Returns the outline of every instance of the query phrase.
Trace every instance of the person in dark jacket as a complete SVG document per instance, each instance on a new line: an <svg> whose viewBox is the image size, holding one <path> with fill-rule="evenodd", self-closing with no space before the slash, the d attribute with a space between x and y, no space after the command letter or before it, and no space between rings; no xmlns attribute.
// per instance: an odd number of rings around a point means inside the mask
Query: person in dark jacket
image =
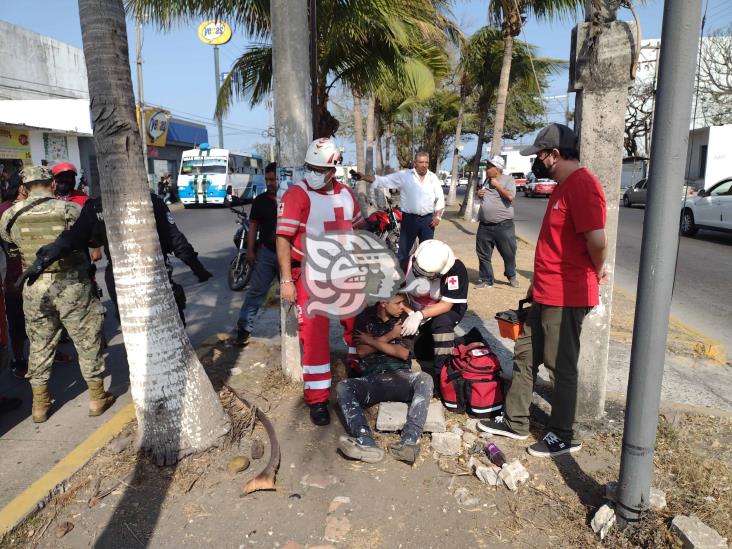
<svg viewBox="0 0 732 549"><path fill-rule="evenodd" d="M101 198L91 198L84 205L79 218L71 228L62 232L54 242L39 249L36 255L37 259L20 277L18 286L27 278L31 285L44 270L54 262L75 250L81 250L91 247L103 246L109 262L105 274L105 279L110 299L117 305L111 258L109 251L103 212ZM171 285L182 320L185 324L184 310L186 302L184 288L172 280L172 269L167 256L172 253L189 267L201 283L206 281L213 276L203 265L198 258L197 253L177 226L173 215L160 197L151 193L154 214L157 230Z"/></svg>

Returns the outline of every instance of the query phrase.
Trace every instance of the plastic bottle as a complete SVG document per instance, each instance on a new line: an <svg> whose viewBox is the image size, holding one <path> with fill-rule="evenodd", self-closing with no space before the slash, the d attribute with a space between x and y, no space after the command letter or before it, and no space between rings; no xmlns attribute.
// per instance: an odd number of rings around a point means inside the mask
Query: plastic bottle
<svg viewBox="0 0 732 549"><path fill-rule="evenodd" d="M499 467L503 467L507 462L506 458L504 454L497 445L491 442L485 446L485 452L488 457L492 463Z"/></svg>

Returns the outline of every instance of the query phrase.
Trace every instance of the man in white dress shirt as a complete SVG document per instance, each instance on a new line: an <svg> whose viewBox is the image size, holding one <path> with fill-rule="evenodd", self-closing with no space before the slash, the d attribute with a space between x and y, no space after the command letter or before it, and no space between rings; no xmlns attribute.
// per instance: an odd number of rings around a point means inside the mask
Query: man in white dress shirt
<svg viewBox="0 0 732 549"><path fill-rule="evenodd" d="M354 178L363 180L373 184L373 188L400 189L400 205L403 215L401 225L398 256L401 268L405 271L408 257L415 242L418 238L420 243L434 238L434 232L442 217L445 206L444 195L441 183L435 174L429 170L429 155L425 152L418 152L415 156L414 169L406 169L384 176L369 176L357 173Z"/></svg>

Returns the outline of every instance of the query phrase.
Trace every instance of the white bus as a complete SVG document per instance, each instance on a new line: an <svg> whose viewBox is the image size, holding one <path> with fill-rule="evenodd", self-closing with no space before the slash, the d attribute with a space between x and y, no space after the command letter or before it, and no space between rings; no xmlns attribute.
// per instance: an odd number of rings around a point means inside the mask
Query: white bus
<svg viewBox="0 0 732 549"><path fill-rule="evenodd" d="M227 206L250 202L259 194L265 191L264 168L263 159L258 156L232 152L226 149L211 148L203 142L197 149L187 150L182 153L180 172L177 180L178 196L185 208L196 205L220 205Z"/></svg>

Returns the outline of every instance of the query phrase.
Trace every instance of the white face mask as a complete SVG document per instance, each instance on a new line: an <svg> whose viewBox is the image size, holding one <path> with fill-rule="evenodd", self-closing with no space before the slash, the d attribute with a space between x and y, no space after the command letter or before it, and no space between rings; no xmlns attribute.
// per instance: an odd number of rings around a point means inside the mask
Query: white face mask
<svg viewBox="0 0 732 549"><path fill-rule="evenodd" d="M326 173L321 173L306 169L304 172L304 178L307 182L310 187L314 190L318 190L323 188L326 184Z"/></svg>

